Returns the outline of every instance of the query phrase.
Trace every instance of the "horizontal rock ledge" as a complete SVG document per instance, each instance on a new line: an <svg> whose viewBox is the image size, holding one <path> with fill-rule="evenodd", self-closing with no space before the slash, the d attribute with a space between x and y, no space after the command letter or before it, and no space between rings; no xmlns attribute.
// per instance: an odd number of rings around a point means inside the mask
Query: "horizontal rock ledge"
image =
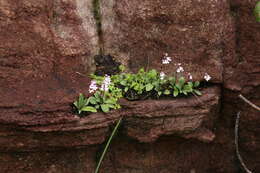
<svg viewBox="0 0 260 173"><path fill-rule="evenodd" d="M187 138L194 138L206 142L211 142L215 136L212 131L215 119L218 117L219 111L220 89L217 85L202 90L203 95L198 97L192 96L184 98L157 100L131 101L122 101L123 108L119 110L115 110L108 113L94 113L88 116L81 118L72 114L67 113L65 117L54 117L48 116L46 111L46 122L55 122L47 124L41 123L36 119L28 124L19 124L5 122L1 123L0 132L0 151L23 151L48 150L55 150L60 148L81 147L88 145L99 144L103 142L110 134L109 127L115 123L121 117L123 117L123 125L121 128L126 135L141 142L152 142L162 135L170 135L175 134ZM54 118L64 118L61 124Z"/></svg>

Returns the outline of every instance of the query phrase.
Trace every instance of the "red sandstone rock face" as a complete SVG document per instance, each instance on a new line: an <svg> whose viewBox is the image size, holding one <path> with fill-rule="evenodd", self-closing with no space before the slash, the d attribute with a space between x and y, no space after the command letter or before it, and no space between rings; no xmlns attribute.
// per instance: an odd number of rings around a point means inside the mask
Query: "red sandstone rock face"
<svg viewBox="0 0 260 173"><path fill-rule="evenodd" d="M32 116L31 119L23 119L23 123L18 121L14 123L11 119L6 119L6 124L14 124L12 125L2 125L1 130L0 151L10 151L14 150L23 151L40 151L44 149L49 150L54 150L60 148L78 148L82 146L97 144L102 143L109 134L108 127L120 117L124 117L124 130L127 135L141 142L151 142L156 140L159 136L176 134L185 138L194 138L206 142L212 142L215 136L212 131L219 112L219 89L216 87L204 90L204 95L198 98L187 98L171 100L158 100L138 101L133 103L126 101L122 103L124 109L105 114L101 113L92 114L84 118L80 118L71 114L59 114L59 116L51 116L39 117L41 121ZM23 138L18 137L23 135Z"/></svg>
<svg viewBox="0 0 260 173"><path fill-rule="evenodd" d="M111 0L101 0L102 27L104 43L104 50L106 54L110 54L124 63L129 65L132 70L136 70L142 67L156 68L161 69L161 59L167 52L173 59L172 64L165 67L161 70L171 73L175 71L180 62L185 69L184 76L191 72L195 80L203 80L204 73L208 73L213 77L213 81L219 83L222 81L223 61L225 54L224 50L226 46L224 41L230 36L226 34L232 24L230 19L228 5L227 1L194 1L178 0L154 1L146 0L142 1L136 0L123 0L119 1Z"/></svg>
<svg viewBox="0 0 260 173"><path fill-rule="evenodd" d="M88 8L84 5L91 3L90 1L73 3L69 1L62 1L24 0L17 2L9 0L3 0L0 5L0 37L1 41L0 46L0 84L1 88L0 93L2 99L0 101L1 114L0 118L2 123L8 122L9 123L26 124L27 120L34 119L42 122L43 117L62 117L68 113L70 109L69 105L79 92L85 92L88 79L78 75L76 72L85 73L92 62L90 57L95 54L98 49L96 45L95 24L92 20L82 8Z"/></svg>
<svg viewBox="0 0 260 173"><path fill-rule="evenodd" d="M233 138L234 117L238 110L242 110L240 129L240 149L246 163L253 172L259 172L259 129L259 113L240 101L236 96L241 92L259 106L259 49L260 45L259 24L255 22L252 11L257 0L232 0L230 9L227 0L198 1L178 0L132 1L100 0L102 23L102 38L98 37L93 12L92 0L21 0L17 1L3 0L0 3L0 120L0 163L1 171L11 173L33 173L38 172L61 173L88 173L93 172L102 143L110 133L112 125L120 116L124 116L120 134L113 144L102 166L101 172L171 173L175 172L226 173L239 172L234 151ZM161 58L166 51L173 59L174 63L162 69L168 73L176 71L175 63L181 63L185 69L184 75L192 71L195 80L201 80L205 71L213 77L213 83L221 83L224 87L222 94L218 86L205 89L202 98L203 104L193 97L174 100L130 102L122 102L125 108L108 114L93 114L82 119L72 114L70 105L80 91L86 93L89 79L76 74L76 72L86 73L95 69L93 65L93 55L98 54L100 46L106 54L110 54L134 71L143 66L160 69Z"/></svg>
<svg viewBox="0 0 260 173"><path fill-rule="evenodd" d="M234 125L234 121L229 119L234 118L238 111L241 111L240 128L240 134L239 138L241 154L250 170L254 172L259 172L260 168L259 162L260 154L260 131L259 127L260 119L260 113L242 101L237 99L237 96L240 92L256 105L260 106L260 48L260 24L256 22L254 15L252 13L257 0L250 1L248 0L233 0L231 4L232 13L234 17L234 22L236 30L236 48L234 54L235 63L228 59L225 61L224 86L225 87L223 105L223 111L228 118L223 117L226 121L229 129L233 129Z"/></svg>

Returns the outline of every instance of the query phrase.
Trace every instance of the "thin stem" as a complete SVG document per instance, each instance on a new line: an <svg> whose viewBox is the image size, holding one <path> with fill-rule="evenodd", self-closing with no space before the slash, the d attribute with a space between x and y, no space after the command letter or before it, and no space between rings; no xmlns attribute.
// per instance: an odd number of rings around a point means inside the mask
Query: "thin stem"
<svg viewBox="0 0 260 173"><path fill-rule="evenodd" d="M240 112L237 113L237 114L235 126L235 142L236 150L236 154L240 163L244 169L247 173L251 173L253 172L249 170L246 166L240 154L238 144L238 132L239 126Z"/></svg>
<svg viewBox="0 0 260 173"><path fill-rule="evenodd" d="M112 133L109 138L107 142L103 152L99 160L98 164L96 168L95 173L98 173L99 169L104 157L111 142L113 137L114 137L115 134L122 120L122 116L118 121L115 127L112 132Z"/></svg>
<svg viewBox="0 0 260 173"><path fill-rule="evenodd" d="M240 112L237 113L235 128L235 142L236 150L236 154L240 163L244 169L247 173L251 173L253 172L249 170L246 166L241 156L239 151L238 140L238 132L239 126ZM260 111L260 108L256 105L251 102L242 95L240 93L239 98L240 98L245 102L255 109L259 111Z"/></svg>
<svg viewBox="0 0 260 173"><path fill-rule="evenodd" d="M251 102L242 95L240 93L239 97L244 101L257 110L260 111L260 107L259 107Z"/></svg>

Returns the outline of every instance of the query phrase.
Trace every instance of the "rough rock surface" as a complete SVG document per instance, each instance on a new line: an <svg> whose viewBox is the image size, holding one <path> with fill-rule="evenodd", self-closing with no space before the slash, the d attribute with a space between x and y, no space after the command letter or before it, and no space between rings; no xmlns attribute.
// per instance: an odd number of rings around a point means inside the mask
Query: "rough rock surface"
<svg viewBox="0 0 260 173"><path fill-rule="evenodd" d="M223 64L222 62L225 55L224 48L226 47L225 40L229 37L226 33L232 25L227 1L217 1L213 0L209 1L174 0L168 0L164 1L160 0L153 1L149 0L145 0L141 1L137 0L123 0L119 1L113 0L100 0L101 13L102 17L102 26L104 45L104 50L106 54L110 54L125 64L129 65L132 70L137 70L142 67L154 68L171 73L175 71L180 62L185 69L184 76L191 72L195 80L202 80L205 73L209 74L213 77L212 81L221 83L222 79ZM161 60L166 52L174 60L170 65L164 66L161 70Z"/></svg>
<svg viewBox="0 0 260 173"><path fill-rule="evenodd" d="M171 173L175 172L226 173L236 173L241 171L235 153L233 132L236 112L242 111L240 123L239 144L241 154L249 168L254 172L260 172L260 143L259 128L260 118L259 113L238 99L237 95L241 93L256 104L260 105L259 69L260 65L260 25L255 21L252 11L257 0L211 0L207 1L195 0L130 0L99 0L101 20L101 35L99 35L93 11L97 10L92 0L0 0L0 157L0 172L21 173L47 172L52 173L92 173L105 140L110 133L114 123L120 116L125 117L119 135L115 140L105 159L101 172L108 173L120 172L125 173ZM87 93L88 79L75 72L84 74L95 70L94 56L102 49L106 55L110 55L134 71L143 66L173 73L181 62L185 70L184 75L191 71L195 80L202 80L205 71L212 76L212 83L222 84L205 89L199 101L193 97L174 100L127 102L123 101L124 108L107 114L93 114L82 119L72 114L70 105L80 92ZM161 68L161 59L166 51L173 59L173 63Z"/></svg>
<svg viewBox="0 0 260 173"><path fill-rule="evenodd" d="M260 31L260 23L257 23L252 13L257 0L249 1L251 0L235 0L231 2L231 11L233 15L235 34L235 38L229 45L236 44L233 59L226 59L225 61L224 84L222 108L223 116L223 126L226 126L233 133L235 115L240 111L241 111L239 134L239 145L241 154L247 167L253 172L260 172L260 130L259 126L260 122L260 113L237 97L239 94L243 94L247 98L256 105L260 106Z"/></svg>
<svg viewBox="0 0 260 173"><path fill-rule="evenodd" d="M27 0L18 1L6 0L0 1L0 37L1 41L0 46L0 92L1 98L0 102L1 114L1 122L24 124L28 119L37 119L39 122L43 116L48 117L52 117L59 116L61 122L64 115L69 113L70 107L68 104L80 92L85 92L88 81L89 80L81 76L75 72L85 73L87 68L91 63L91 57L97 49L95 38L95 23L91 22L94 16L87 16L84 11L91 11L87 4L91 5L91 1L87 1L82 5L83 1L79 1L72 3L71 1Z"/></svg>
<svg viewBox="0 0 260 173"><path fill-rule="evenodd" d="M102 143L109 134L109 126L121 117L123 117L124 129L127 135L142 142L151 142L156 140L159 136L175 134L188 138L195 138L202 141L208 142L212 142L215 136L213 131L214 120L216 120L219 112L219 96L220 90L216 87L203 90L204 95L197 98L187 98L172 100L158 100L138 101L134 103L126 101L123 102L124 109L113 111L107 114L100 113L92 114L83 118L70 114L65 114L57 116L43 116L38 119L24 119L23 123L10 121L4 122L9 125L2 125L0 131L0 151L26 151L53 150L61 148L78 148L89 145ZM18 137L23 135L23 138Z"/></svg>

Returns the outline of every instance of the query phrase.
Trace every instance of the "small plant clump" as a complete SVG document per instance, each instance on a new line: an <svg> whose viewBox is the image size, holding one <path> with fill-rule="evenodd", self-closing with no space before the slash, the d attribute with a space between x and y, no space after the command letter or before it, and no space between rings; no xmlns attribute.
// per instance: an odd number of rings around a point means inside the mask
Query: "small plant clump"
<svg viewBox="0 0 260 173"><path fill-rule="evenodd" d="M153 69L146 71L142 68L136 73L125 73L125 66L120 66L120 73L115 75L108 76L108 75L103 76L91 75L92 80L89 89L89 93L92 93L93 95L87 98L81 93L79 96L78 100L74 102L74 105L77 109L77 113L80 114L83 112L99 112L97 111L107 112L113 109L117 109L122 108L118 102L119 98L125 98L129 100L142 100L148 98L152 98L157 99L163 97L176 97L181 95L186 96L190 94L197 95L201 95L201 92L199 90L200 82L198 81L192 82L192 76L189 72L188 77L190 79L186 79L182 76L180 74L184 72L184 68L178 64L179 66L176 71L175 75L167 75L163 72L158 72L157 70ZM168 64L173 60L166 53L162 61L162 65ZM208 81L212 78L206 73L204 77L205 80Z"/></svg>

